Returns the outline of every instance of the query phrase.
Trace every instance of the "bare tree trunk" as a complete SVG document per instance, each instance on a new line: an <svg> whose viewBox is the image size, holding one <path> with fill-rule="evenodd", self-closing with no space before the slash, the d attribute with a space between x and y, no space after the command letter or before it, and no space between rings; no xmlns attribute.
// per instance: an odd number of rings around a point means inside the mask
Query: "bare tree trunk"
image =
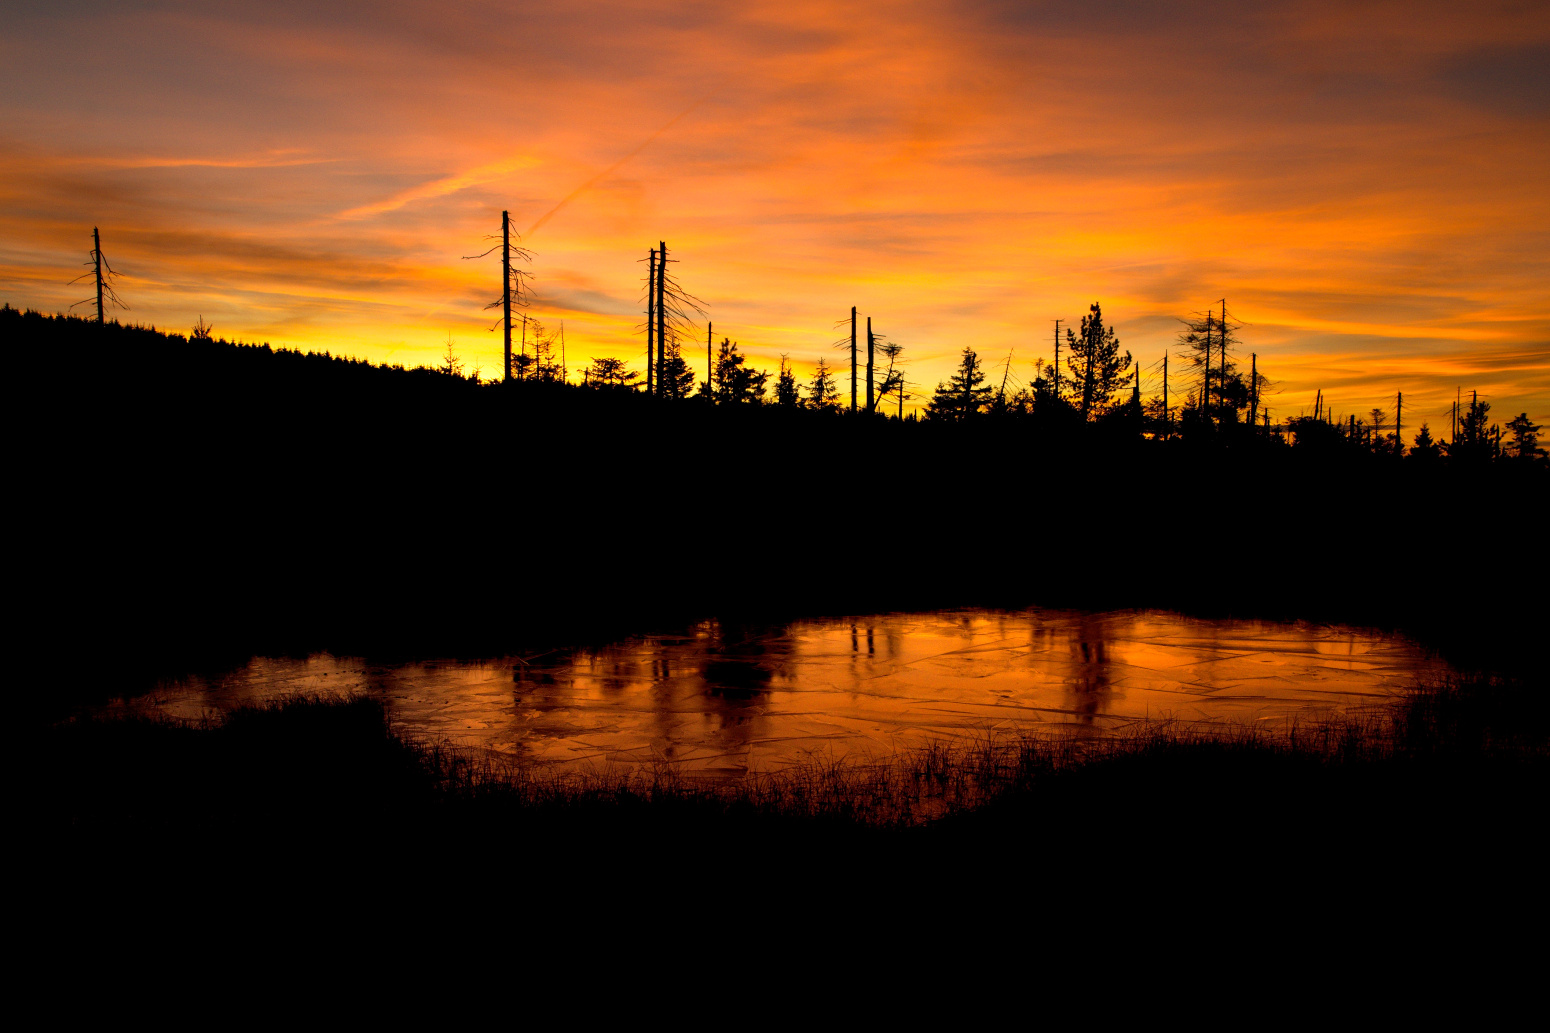
<svg viewBox="0 0 1550 1033"><path fill-rule="evenodd" d="M850 408L852 412L856 411L857 405L857 310L853 305L851 316L851 401Z"/></svg>
<svg viewBox="0 0 1550 1033"><path fill-rule="evenodd" d="M1085 360L1082 390L1081 407L1083 421L1089 420L1092 403L1093 388L1094 362L1097 343L1094 338L1096 331L1090 324L1090 328L1084 335L1082 346Z"/></svg>
<svg viewBox="0 0 1550 1033"><path fill-rule="evenodd" d="M1396 451L1399 456L1403 456L1404 452L1404 448L1402 438L1402 392L1397 392L1396 397Z"/></svg>
<svg viewBox="0 0 1550 1033"><path fill-rule="evenodd" d="M712 343L713 337L713 322L707 321L707 383L706 387L707 397L711 397L713 393L713 347Z"/></svg>
<svg viewBox="0 0 1550 1033"><path fill-rule="evenodd" d="M1054 367L1053 384L1055 397L1058 399L1060 395L1059 364L1060 336L1060 319L1055 319L1054 342Z"/></svg>
<svg viewBox="0 0 1550 1033"><path fill-rule="evenodd" d="M1251 428L1257 422L1258 400L1257 365L1257 353L1251 353L1251 369L1250 400L1251 408L1249 422Z"/></svg>
<svg viewBox="0 0 1550 1033"><path fill-rule="evenodd" d="M874 337L870 316L867 321L866 410L869 414L875 410L874 390Z"/></svg>
<svg viewBox="0 0 1550 1033"><path fill-rule="evenodd" d="M1170 436L1171 428L1171 423L1168 405L1168 354L1165 349L1163 376L1163 391L1162 395L1164 424L1164 438L1166 439Z"/></svg>
<svg viewBox="0 0 1550 1033"><path fill-rule="evenodd" d="M1219 346L1220 354L1218 383L1220 389L1225 391L1226 385L1225 375L1226 371L1227 328L1226 315L1226 304L1225 298L1220 301L1222 314L1219 324Z"/></svg>
<svg viewBox="0 0 1550 1033"><path fill-rule="evenodd" d="M510 281L511 277L510 244L510 230L509 211L503 211L502 216L503 223L502 238L503 302L503 337L504 347L503 382L509 382L511 378L511 342L512 338Z"/></svg>
<svg viewBox="0 0 1550 1033"><path fill-rule="evenodd" d="M665 287L667 256L667 248L664 242L659 242L659 269L657 279L657 363L657 389L659 394L667 395L667 387L665 380L665 337L666 331L665 308Z"/></svg>
<svg viewBox="0 0 1550 1033"><path fill-rule="evenodd" d="M102 266L102 255L100 245L100 235L98 227L94 227L93 233L94 241L94 251L93 255L95 267L96 301L97 312L99 325L105 324L104 308L104 284Z"/></svg>
<svg viewBox="0 0 1550 1033"><path fill-rule="evenodd" d="M656 318L657 251L652 248L649 253L647 329L648 335L646 357L646 394L653 395L653 372L655 361L655 351L654 347Z"/></svg>
<svg viewBox="0 0 1550 1033"><path fill-rule="evenodd" d="M1209 404L1210 390L1210 378L1211 336L1213 315L1208 309L1208 315L1206 328L1204 376L1201 403L1201 411L1207 418L1207 425L1209 426L1210 408Z"/></svg>

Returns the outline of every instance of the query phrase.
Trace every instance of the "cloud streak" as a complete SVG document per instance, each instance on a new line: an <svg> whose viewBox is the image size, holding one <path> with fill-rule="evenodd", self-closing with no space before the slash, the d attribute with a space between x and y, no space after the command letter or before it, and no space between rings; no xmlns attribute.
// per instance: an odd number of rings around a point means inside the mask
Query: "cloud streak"
<svg viewBox="0 0 1550 1033"><path fill-rule="evenodd" d="M581 184L541 217L523 234L524 238L531 238L533 234L573 200L619 169L627 162L638 155L708 98L702 98L685 109L630 151L609 166Z"/></svg>
<svg viewBox="0 0 1550 1033"><path fill-rule="evenodd" d="M138 316L175 326L213 315L226 331L398 360L434 359L451 329L495 366L481 300L493 295L496 264L459 262L507 210L541 240L534 269L541 317L565 319L572 353L635 356L640 257L665 238L718 326L759 357L790 356L801 372L829 354L830 325L854 303L908 346L912 381L934 385L965 343L1023 365L1048 352L1048 328L1098 300L1145 366L1172 347L1176 318L1224 295L1249 324L1244 339L1293 411L1326 387L1369 407L1393 389L1437 407L1473 377L1499 407L1550 421L1543 356L1550 353L1550 123L1537 70L1550 42L1550 14L1523 4L1102 2L687 3L421 4L19 5L0 47L0 300L50 308L75 300L65 286L98 223Z"/></svg>

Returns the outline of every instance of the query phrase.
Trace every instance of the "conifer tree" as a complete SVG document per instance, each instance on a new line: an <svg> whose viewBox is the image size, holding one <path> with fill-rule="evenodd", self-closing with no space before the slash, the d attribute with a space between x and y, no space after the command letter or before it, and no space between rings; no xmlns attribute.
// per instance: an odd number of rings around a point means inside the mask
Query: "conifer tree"
<svg viewBox="0 0 1550 1033"><path fill-rule="evenodd" d="M1515 458L1530 463L1543 453L1538 446L1538 435L1542 427L1531 422L1524 411L1507 423L1506 427L1512 433L1512 440L1508 449Z"/></svg>
<svg viewBox="0 0 1550 1033"><path fill-rule="evenodd" d="M833 411L839 407L839 395L835 379L831 371L827 368L826 361L821 358L808 387L807 407L821 411Z"/></svg>
<svg viewBox="0 0 1550 1033"><path fill-rule="evenodd" d="M608 387L615 386L619 387L630 386L639 375L636 371L627 370L624 360L608 357L594 358L586 373L587 382L593 386Z"/></svg>
<svg viewBox="0 0 1550 1033"><path fill-rule="evenodd" d="M715 372L716 376L715 395L717 402L723 404L762 403L769 374L746 366L746 357L738 352L736 343L725 337L719 347Z"/></svg>
<svg viewBox="0 0 1550 1033"><path fill-rule="evenodd" d="M662 365L659 392L663 397L678 399L689 398L696 388L696 375L682 355L680 344L670 331L668 335L664 361Z"/></svg>
<svg viewBox="0 0 1550 1033"><path fill-rule="evenodd" d="M989 402L994 390L984 383L986 379L981 362L971 346L963 349L960 366L948 382L938 384L934 396L927 407L927 419L958 422L966 420L980 413Z"/></svg>
<svg viewBox="0 0 1550 1033"><path fill-rule="evenodd" d="M798 407L801 401L799 388L793 371L790 366L787 355L782 354L775 390L775 398L776 404L786 407Z"/></svg>
<svg viewBox="0 0 1550 1033"><path fill-rule="evenodd" d="M456 378L463 378L464 362L455 350L452 335L449 330L441 365L437 367L439 373Z"/></svg>
<svg viewBox="0 0 1550 1033"><path fill-rule="evenodd" d="M1127 381L1132 359L1128 351L1121 353L1115 329L1104 325L1100 306L1096 301L1082 320L1080 334L1067 330L1069 356L1066 375L1084 420L1091 419L1108 407L1111 398Z"/></svg>
<svg viewBox="0 0 1550 1033"><path fill-rule="evenodd" d="M1422 461L1433 461L1439 458L1442 453L1439 443L1434 440L1428 424L1423 421L1414 440L1414 445L1410 451L1410 456Z"/></svg>

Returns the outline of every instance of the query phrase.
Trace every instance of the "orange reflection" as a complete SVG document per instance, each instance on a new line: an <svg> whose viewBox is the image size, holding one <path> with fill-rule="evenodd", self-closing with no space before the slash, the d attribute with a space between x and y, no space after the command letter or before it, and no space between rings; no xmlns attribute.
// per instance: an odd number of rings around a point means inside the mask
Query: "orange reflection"
<svg viewBox="0 0 1550 1033"><path fill-rule="evenodd" d="M633 640L567 657L493 663L382 666L322 654L306 660L258 660L222 678L172 684L131 706L187 719L288 692L363 692L383 700L396 727L422 737L490 748L532 765L599 770L667 765L686 773L719 778L838 758L879 758L930 743L1022 734L1103 735L1133 729L1142 721L1268 723L1277 728L1374 705L1442 669L1405 640L1353 629L1194 619L1166 613L1089 614L1034 610L1015 613L896 614L765 627L703 625L690 634Z"/></svg>

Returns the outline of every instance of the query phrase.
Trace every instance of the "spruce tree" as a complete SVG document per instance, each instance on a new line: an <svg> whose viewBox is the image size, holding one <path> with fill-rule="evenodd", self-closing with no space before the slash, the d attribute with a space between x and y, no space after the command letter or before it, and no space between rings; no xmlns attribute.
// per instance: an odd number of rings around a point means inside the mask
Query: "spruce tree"
<svg viewBox="0 0 1550 1033"><path fill-rule="evenodd" d="M839 396L834 375L828 370L825 359L820 359L816 371L808 386L807 406L820 411L832 411L838 408Z"/></svg>
<svg viewBox="0 0 1550 1033"><path fill-rule="evenodd" d="M1440 457L1442 451L1440 446L1433 438L1428 423L1422 422L1409 454L1417 460L1428 462L1434 461Z"/></svg>
<svg viewBox="0 0 1550 1033"><path fill-rule="evenodd" d="M926 415L929 420L962 421L980 413L989 402L994 389L984 383L986 378L980 360L972 348L965 346L958 371L945 384L939 382L932 400L928 404Z"/></svg>
<svg viewBox="0 0 1550 1033"><path fill-rule="evenodd" d="M769 373L746 367L746 357L738 352L736 343L725 337L719 348L715 370L716 377L715 396L718 403L725 404L757 403L762 402Z"/></svg>
<svg viewBox="0 0 1550 1033"><path fill-rule="evenodd" d="M782 355L775 390L775 400L778 405L785 407L796 407L800 405L800 391L794 373L791 368L786 355Z"/></svg>
<svg viewBox="0 0 1550 1033"><path fill-rule="evenodd" d="M688 398L694 393L697 379L696 375L682 355L678 341L670 333L661 374L660 394L664 397L679 399Z"/></svg>
<svg viewBox="0 0 1550 1033"><path fill-rule="evenodd" d="M1526 462L1532 462L1542 453L1538 446L1538 436L1543 427L1532 423L1524 411L1507 423L1506 427L1512 434L1512 441L1509 447L1510 452L1517 458Z"/></svg>

